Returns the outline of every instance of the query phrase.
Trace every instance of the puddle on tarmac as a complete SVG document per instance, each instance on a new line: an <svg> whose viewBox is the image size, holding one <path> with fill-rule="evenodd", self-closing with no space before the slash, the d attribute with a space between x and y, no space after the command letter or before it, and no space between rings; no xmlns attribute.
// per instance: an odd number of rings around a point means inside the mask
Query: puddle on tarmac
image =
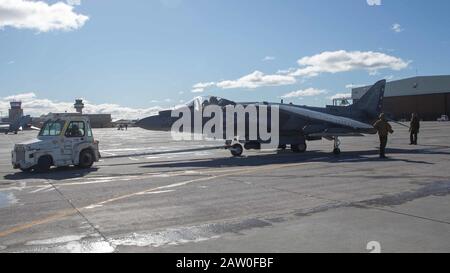
<svg viewBox="0 0 450 273"><path fill-rule="evenodd" d="M26 243L26 245L46 245L57 244L66 243L74 241L78 241L87 236L83 235L68 235L70 236L65 236L47 239L41 240L37 240L31 241Z"/></svg>
<svg viewBox="0 0 450 273"><path fill-rule="evenodd" d="M195 242L200 242L218 238L227 233L238 233L244 230L248 230L254 228L261 228L271 226L271 223L257 219L250 219L237 223L207 224L198 226L169 229L160 232L144 233L134 233L130 235L115 238L110 241L115 246L126 246L149 247L159 247L169 245L177 245Z"/></svg>
<svg viewBox="0 0 450 273"><path fill-rule="evenodd" d="M24 250L24 252L31 253L38 253L42 252L47 253L112 253L115 249L111 244L103 240L95 239L84 239L88 235L69 235L65 236L27 242L25 245L31 247Z"/></svg>
<svg viewBox="0 0 450 273"><path fill-rule="evenodd" d="M262 228L272 226L271 222L257 219L249 219L240 222L207 224L197 226L174 228L164 230L157 232L149 232L135 233L117 236L106 241L93 235L71 235L46 239L30 241L25 244L26 248L20 251L28 252L63 253L105 253L114 252L117 247L122 246L151 247L157 248L163 246L184 244L194 242L200 242L220 238L223 234L232 233L238 234L243 231L255 228Z"/></svg>
<svg viewBox="0 0 450 273"><path fill-rule="evenodd" d="M0 208L3 208L8 207L17 203L18 201L18 200L14 195L13 193L8 193L0 192Z"/></svg>

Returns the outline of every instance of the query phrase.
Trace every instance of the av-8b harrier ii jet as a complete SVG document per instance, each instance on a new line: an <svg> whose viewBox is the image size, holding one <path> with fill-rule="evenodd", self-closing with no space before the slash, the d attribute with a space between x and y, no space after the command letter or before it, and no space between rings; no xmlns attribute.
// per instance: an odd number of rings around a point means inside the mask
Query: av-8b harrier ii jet
<svg viewBox="0 0 450 273"><path fill-rule="evenodd" d="M360 136L367 134L376 134L376 130L372 125L382 111L383 101L386 81L382 80L373 85L365 95L353 105L347 106L329 106L322 108L279 103L257 102L249 102L239 103L216 97L198 97L186 105L191 110L192 116L190 120L194 123L194 113L199 106L216 105L225 110L228 106L253 106L259 109L263 106L270 108L276 106L279 110L278 126L279 130L279 149L286 149L288 144L293 152L302 153L307 150L307 141L315 141L324 138L334 142L333 154L340 154L340 142L339 137ZM179 113L172 115L174 110L161 111L158 115L148 117L139 121L136 125L144 129L159 131L171 131L174 124L179 118ZM260 139L250 139L248 133L242 136L234 134L234 140L227 138L224 130L224 140L226 140L226 146L231 152L233 156L241 156L244 150L260 149L264 142ZM256 122L259 127L261 115L255 119L250 118L244 115L246 129L250 126L249 123ZM211 119L202 116L203 125ZM223 119L224 124L227 123L225 113ZM274 126L268 124L269 131ZM235 116L234 124L239 119ZM236 133L236 124L234 129Z"/></svg>

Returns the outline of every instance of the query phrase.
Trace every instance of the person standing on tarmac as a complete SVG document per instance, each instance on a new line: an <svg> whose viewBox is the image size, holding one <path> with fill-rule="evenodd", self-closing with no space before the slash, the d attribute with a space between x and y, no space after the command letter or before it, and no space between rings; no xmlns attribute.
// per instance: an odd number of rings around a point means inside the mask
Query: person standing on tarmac
<svg viewBox="0 0 450 273"><path fill-rule="evenodd" d="M411 118L410 129L410 145L417 145L418 139L418 135L420 128L420 121L418 115L415 113L413 113Z"/></svg>
<svg viewBox="0 0 450 273"><path fill-rule="evenodd" d="M383 112L381 115L380 113L379 119L375 122L374 127L378 132L380 141L380 158L384 159L387 158L385 154L385 150L387 145L389 132L391 134L395 133L394 132L391 126L387 121Z"/></svg>

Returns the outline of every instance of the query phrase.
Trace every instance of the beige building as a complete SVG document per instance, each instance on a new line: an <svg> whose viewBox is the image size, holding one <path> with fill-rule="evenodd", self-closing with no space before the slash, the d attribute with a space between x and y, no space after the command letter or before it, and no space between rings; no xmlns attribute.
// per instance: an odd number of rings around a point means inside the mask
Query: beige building
<svg viewBox="0 0 450 273"><path fill-rule="evenodd" d="M398 120L410 118L412 113L417 113L421 119L428 121L434 121L443 115L450 116L450 74L443 76L428 76L416 77L388 82L386 86L385 97L383 107L384 111L393 118ZM354 102L358 101L368 90L370 86L356 88L352 90L352 98Z"/></svg>

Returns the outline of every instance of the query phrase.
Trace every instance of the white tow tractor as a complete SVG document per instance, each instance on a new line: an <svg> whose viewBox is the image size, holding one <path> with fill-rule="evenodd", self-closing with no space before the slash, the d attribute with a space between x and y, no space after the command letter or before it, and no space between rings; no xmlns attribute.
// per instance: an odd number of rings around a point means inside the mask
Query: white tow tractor
<svg viewBox="0 0 450 273"><path fill-rule="evenodd" d="M61 167L73 165L83 168L90 168L94 162L98 162L100 158L99 147L99 142L94 140L89 118L78 114L53 114L44 124L38 135L37 139L17 144L12 152L12 164L15 169L20 169L23 171L30 171L34 169L40 171L48 171L52 166Z"/></svg>

